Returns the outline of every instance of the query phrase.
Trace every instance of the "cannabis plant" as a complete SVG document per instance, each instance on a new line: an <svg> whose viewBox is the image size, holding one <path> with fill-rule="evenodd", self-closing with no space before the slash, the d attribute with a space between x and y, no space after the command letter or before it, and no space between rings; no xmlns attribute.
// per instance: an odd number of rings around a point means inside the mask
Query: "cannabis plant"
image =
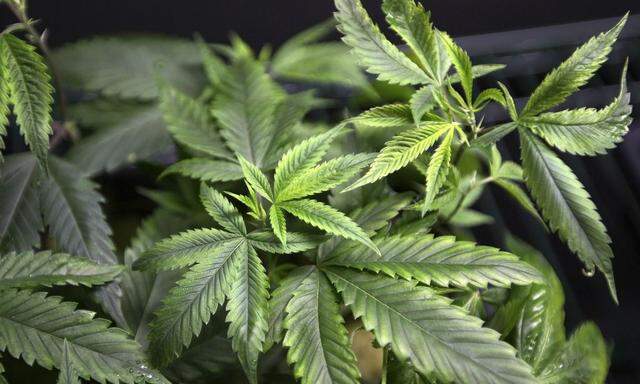
<svg viewBox="0 0 640 384"><path fill-rule="evenodd" d="M542 254L506 231L502 250L474 242L473 227L493 221L473 206L489 184L502 189L544 228L560 237L584 264L587 276L598 270L605 276L613 300L617 302L609 236L587 191L556 151L588 157L603 154L621 141L632 119L624 65L619 95L603 108L557 109L569 96L585 85L606 60L627 19L589 40L544 78L524 105L517 105L505 84L479 90L474 79L502 69L501 65L473 65L469 56L450 36L432 26L429 12L413 0L383 0L385 20L404 43L396 47L370 19L360 0L335 0L335 19L299 33L274 52L268 46L256 52L235 34L228 45L157 36L96 37L52 50L30 17L25 0L3 1L19 20L0 34L0 137L8 135L11 148L0 163L0 341L11 379L23 368L8 356L60 372L56 382L164 383L257 382L348 383L604 383L608 369L608 347L596 325L587 321L567 337L564 324L564 296L561 283ZM152 176L138 191L155 206L133 235L114 225L130 242L122 252L115 246L94 176L124 171ZM520 138L521 164L503 158L501 139L514 134ZM482 113L489 104L505 109L509 122L485 127ZM370 373L358 364L381 355L381 363ZM388 96L384 83L401 88L408 96ZM322 40L337 27L344 43Z"/></svg>

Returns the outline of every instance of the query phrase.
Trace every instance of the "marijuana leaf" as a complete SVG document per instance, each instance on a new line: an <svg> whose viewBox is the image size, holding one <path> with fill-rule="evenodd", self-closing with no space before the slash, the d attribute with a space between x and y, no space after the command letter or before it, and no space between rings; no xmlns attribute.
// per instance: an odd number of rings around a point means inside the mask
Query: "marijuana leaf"
<svg viewBox="0 0 640 384"><path fill-rule="evenodd" d="M626 63L622 75L620 94L611 104L600 110L585 108L557 112L543 113L538 116L519 118L518 125L531 129L534 133L543 138L551 145L562 151L580 155L590 155L603 154L608 149L614 148L616 144L622 141L622 137L627 133L632 120L630 116L632 108L630 104L630 96L627 91L626 82Z"/></svg>
<svg viewBox="0 0 640 384"><path fill-rule="evenodd" d="M343 41L352 48L354 52L368 72L377 75L379 80L399 84L422 84L429 83L430 79L424 71L395 46L387 40L370 18L359 0L334 0L337 10L335 16L339 23L338 28L344 35Z"/></svg>
<svg viewBox="0 0 640 384"><path fill-rule="evenodd" d="M356 317L361 318L366 329L374 332L376 339L381 346L389 345L398 358L403 361L409 359L415 368L424 375L435 374L444 381L495 383L535 383L528 365L516 357L514 348L499 340L499 335L494 331L481 327L482 321L466 314L464 310L450 304L450 300L438 295L430 288L404 281L336 267L326 268L326 273Z"/></svg>
<svg viewBox="0 0 640 384"><path fill-rule="evenodd" d="M0 345L16 358L21 357L30 365L35 362L48 369L55 367L59 368L63 365L62 352L65 341L68 343L69 359L80 377L87 380L92 379L102 382L134 382L148 372L140 372L139 366L143 356L137 344L127 338L126 333L116 328L109 328L109 321L94 318L94 312L75 310L76 303L62 302L61 298L53 296L47 297L46 293L15 290L4 290L0 298Z"/></svg>
<svg viewBox="0 0 640 384"><path fill-rule="evenodd" d="M69 284L90 286L103 284L112 280L122 271L122 267L114 265L100 265L86 259L58 253L54 254L48 250L36 253L29 251L21 253L13 253L3 256L0 266L0 289L13 288L30 288L40 286L65 285Z"/></svg>
<svg viewBox="0 0 640 384"><path fill-rule="evenodd" d="M560 236L585 264L587 269L591 270L596 267L602 271L607 280L612 297L617 301L617 297L611 262L613 254L609 245L611 241L590 196L568 166L542 142L532 134L520 129L522 158L525 181L552 230L558 232Z"/></svg>
<svg viewBox="0 0 640 384"><path fill-rule="evenodd" d="M613 46L629 15L625 15L612 29L591 39L576 50L568 59L546 76L543 81L536 89L521 112L521 117L531 117L547 110L563 102L566 98L577 90L587 82L605 61Z"/></svg>
<svg viewBox="0 0 640 384"><path fill-rule="evenodd" d="M41 166L46 169L49 145L48 138L52 133L51 122L51 109L53 88L50 83L50 77L44 60L36 51L35 47L8 33L0 35L0 67L3 67L3 81L7 81L8 93L20 130L27 143L36 156ZM0 137L4 132L6 114L1 119ZM7 88L3 88L1 99L6 102ZM0 112L6 109L6 103L1 103L5 106L0 108Z"/></svg>
<svg viewBox="0 0 640 384"><path fill-rule="evenodd" d="M3 252L14 251L28 251L40 241L39 232L45 228L40 212L40 202L37 183L39 176L36 158L28 153L8 156L4 163L0 165L0 248Z"/></svg>
<svg viewBox="0 0 640 384"><path fill-rule="evenodd" d="M446 236L434 238L433 235L424 235L417 239L413 236L393 236L375 240L382 256L375 254L368 249L360 246L352 246L335 252L324 260L322 264L343 266L360 269L366 269L377 273L383 272L392 277L398 276L410 280L416 280L428 285L434 283L444 287L451 286L466 288L470 286L485 288L490 284L497 286L523 285L541 281L537 271L511 254L486 246L477 246L472 242L457 241L452 237Z"/></svg>
<svg viewBox="0 0 640 384"><path fill-rule="evenodd" d="M337 301L337 296L332 286L326 277L319 271L314 269L308 275L298 286L291 296L286 308L287 313L284 321L284 325L287 331L283 342L284 346L289 348L288 355L288 362L295 365L294 375L299 378L303 384L320 383L358 383L360 375L356 363L355 355L350 349L349 340L342 316Z"/></svg>

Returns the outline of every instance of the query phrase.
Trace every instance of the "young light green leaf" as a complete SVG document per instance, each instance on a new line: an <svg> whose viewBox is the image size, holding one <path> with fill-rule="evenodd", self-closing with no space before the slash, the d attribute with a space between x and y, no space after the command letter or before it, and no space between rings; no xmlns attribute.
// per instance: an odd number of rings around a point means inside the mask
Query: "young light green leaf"
<svg viewBox="0 0 640 384"><path fill-rule="evenodd" d="M269 211L269 218L273 233L280 241L283 247L287 247L287 242L286 221L283 210L279 206L274 204L271 207Z"/></svg>
<svg viewBox="0 0 640 384"><path fill-rule="evenodd" d="M360 125L379 128L385 128L409 126L414 123L411 107L406 104L387 104L387 105L375 107L368 110L355 117L349 119L349 121Z"/></svg>
<svg viewBox="0 0 640 384"><path fill-rule="evenodd" d="M239 180L243 178L243 174L240 165L234 162L219 160L212 160L205 158L190 158L175 163L165 169L159 177L160 178L170 175L177 174L207 182L215 182Z"/></svg>
<svg viewBox="0 0 640 384"><path fill-rule="evenodd" d="M274 190L276 195L290 183L292 179L315 166L327 152L333 140L342 132L343 126L339 125L325 133L306 139L285 153L278 163L275 170L274 181Z"/></svg>
<svg viewBox="0 0 640 384"><path fill-rule="evenodd" d="M377 75L379 80L402 85L407 84L424 84L430 81L426 73L390 42L386 38L372 21L359 0L334 0L337 10L335 16L339 23L338 28L344 35L343 41L352 48L354 53L368 72Z"/></svg>
<svg viewBox="0 0 640 384"><path fill-rule="evenodd" d="M416 91L412 96L410 100L411 113L415 123L418 127L424 115L434 109L436 105L433 94L433 86L425 86Z"/></svg>
<svg viewBox="0 0 640 384"><path fill-rule="evenodd" d="M522 158L525 181L538 205L542 210L543 217L548 221L551 229L558 232L560 236L585 264L588 270L592 270L596 267L602 271L607 280L612 297L617 302L617 298L611 260L614 255L609 245L611 241L603 224L600 216L588 193L568 166L542 142L531 133L520 130Z"/></svg>
<svg viewBox="0 0 640 384"><path fill-rule="evenodd" d="M468 54L460 47L456 44L450 36L445 33L441 33L447 52L460 79L460 82L464 91L467 105L472 105L473 79L473 73L471 60Z"/></svg>
<svg viewBox="0 0 640 384"><path fill-rule="evenodd" d="M445 287L452 286L466 288L470 286L484 288L489 284L496 286L508 287L512 284L524 285L542 281L536 270L513 255L491 247L479 246L467 241L456 241L454 237L446 236L434 238L432 234L417 237L410 236L395 236L382 238L375 241L383 257L362 246L353 246L335 253L324 261L325 264L336 265L385 273L392 277L398 276L410 280L416 280L428 285L435 284Z"/></svg>
<svg viewBox="0 0 640 384"><path fill-rule="evenodd" d="M212 187L210 187L203 183L201 186L200 199L205 208L211 217L220 225L229 232L241 235L246 235L247 232L244 220L243 220L242 216L226 197Z"/></svg>
<svg viewBox="0 0 640 384"><path fill-rule="evenodd" d="M8 84L10 99L21 132L30 148L36 156L41 166L46 170L47 164L47 157L49 146L49 137L52 133L51 106L53 102L53 88L50 83L50 77L44 59L36 52L36 48L15 36L9 33L0 35L0 54L5 73L3 79L8 80ZM4 132L4 127L0 129Z"/></svg>
<svg viewBox="0 0 640 384"><path fill-rule="evenodd" d="M299 285L292 295L286 309L287 314L284 320L284 326L287 330L282 344L288 348L287 359L289 363L294 365L293 373L304 384L359 383L360 374L356 362L356 358L350 347L349 337L342 318L335 291L323 273L314 269Z"/></svg>
<svg viewBox="0 0 640 384"><path fill-rule="evenodd" d="M266 176L258 167L251 163L241 155L238 153L238 158L242 171L244 177L248 184L259 194L271 202L274 200L272 191L270 183Z"/></svg>
<svg viewBox="0 0 640 384"><path fill-rule="evenodd" d="M254 249L246 244L246 253L236 265L233 274L233 283L228 293L227 312L226 322L230 322L227 336L232 338L232 348L237 354L249 382L253 384L257 384L258 357L263 350L267 329L267 318L269 291L269 281L266 271Z"/></svg>
<svg viewBox="0 0 640 384"><path fill-rule="evenodd" d="M214 87L218 87L221 81L222 73L224 71L225 65L223 61L214 53L209 46L201 37L197 36L196 41L202 60L202 65L206 75L210 82Z"/></svg>
<svg viewBox="0 0 640 384"><path fill-rule="evenodd" d="M378 252L376 245L371 241L366 233L354 222L348 217L341 212L329 206L314 200L306 199L278 203L278 206L296 217L309 224L334 235L357 241Z"/></svg>
<svg viewBox="0 0 640 384"><path fill-rule="evenodd" d="M482 91L476 98L473 104L473 106L476 110L480 110L484 108L491 100L498 103L504 107L506 107L506 101L503 93L500 89L494 88L489 88Z"/></svg>
<svg viewBox="0 0 640 384"><path fill-rule="evenodd" d="M415 54L428 75L431 81L437 84L441 82L440 74L441 72L438 45L433 27L430 20L430 14L424 10L422 4L416 3L412 0L385 0L383 3L383 10L386 16L387 21L391 27L408 45Z"/></svg>
<svg viewBox="0 0 640 384"><path fill-rule="evenodd" d="M112 280L122 271L122 267L115 265L100 265L86 259L49 251L43 251L35 253L31 251L19 253L13 253L3 256L0 266L0 289L13 288L32 288L40 286L67 285L80 285L89 286L103 284Z"/></svg>
<svg viewBox="0 0 640 384"><path fill-rule="evenodd" d="M544 138L546 142L562 151L580 155L589 155L604 154L607 149L614 148L617 143L621 142L623 137L627 132L632 120L630 116L632 109L630 102L630 95L627 91L626 82L626 64L622 76L620 95L613 102L603 109L584 108L557 112L544 113L537 116L522 118L518 120L518 124L528 128L538 135Z"/></svg>
<svg viewBox="0 0 640 384"><path fill-rule="evenodd" d="M451 304L449 299L439 296L430 288L406 281L335 267L328 267L326 273L356 317L361 319L365 328L373 332L379 345L388 346L401 361L409 360L417 371L425 375L435 374L441 381L496 384L536 383L528 365L516 357L516 351L509 345L499 340L499 334L492 330L482 327L482 320L468 315L464 310Z"/></svg>
<svg viewBox="0 0 640 384"><path fill-rule="evenodd" d="M471 69L473 79L479 78L491 73L504 69L506 66L502 64L481 64L479 65L473 65ZM458 83L462 80L461 79L458 73L454 73L449 76L448 80L453 84ZM441 34L443 33L439 32Z"/></svg>
<svg viewBox="0 0 640 384"><path fill-rule="evenodd" d="M626 23L628 17L628 13L610 30L592 38L576 50L567 60L547 75L543 81L535 90L521 113L521 117L532 117L563 102L569 96L585 84L606 60L619 34Z"/></svg>
<svg viewBox="0 0 640 384"><path fill-rule="evenodd" d="M449 172L449 168L452 154L452 144L455 133L455 129L450 129L443 139L431 158L427 169L426 184L426 192L425 199L423 203L423 209L422 213L424 214L431 205L444 183Z"/></svg>
<svg viewBox="0 0 640 384"><path fill-rule="evenodd" d="M489 128L486 132L481 135L477 138L472 140L470 144L475 147L484 148L488 147L496 143L513 131L517 128L517 123L506 123Z"/></svg>
<svg viewBox="0 0 640 384"><path fill-rule="evenodd" d="M328 161L295 175L276 195L276 201L281 202L313 195L332 189L348 181L358 174L364 167L368 166L376 155L363 153L345 155Z"/></svg>
<svg viewBox="0 0 640 384"><path fill-rule="evenodd" d="M427 149L434 145L441 136L449 131L453 131L453 124L447 123L428 123L420 127L403 132L397 135L385 144L385 146L373 162L367 174L345 189L345 192L374 182L404 167L415 159Z"/></svg>

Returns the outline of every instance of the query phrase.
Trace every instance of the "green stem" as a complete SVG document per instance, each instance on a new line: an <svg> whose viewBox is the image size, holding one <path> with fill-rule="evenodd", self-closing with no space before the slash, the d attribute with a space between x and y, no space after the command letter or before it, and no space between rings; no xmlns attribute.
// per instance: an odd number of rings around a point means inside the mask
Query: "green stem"
<svg viewBox="0 0 640 384"><path fill-rule="evenodd" d="M465 193L459 199L456 205L450 214L445 218L444 223L449 222L461 209L465 199L468 197L471 192L489 182L493 181L493 177L489 176L476 183L465 191Z"/></svg>
<svg viewBox="0 0 640 384"><path fill-rule="evenodd" d="M383 350L382 365L381 380L381 384L387 384L388 366L389 352L387 347L384 347Z"/></svg>

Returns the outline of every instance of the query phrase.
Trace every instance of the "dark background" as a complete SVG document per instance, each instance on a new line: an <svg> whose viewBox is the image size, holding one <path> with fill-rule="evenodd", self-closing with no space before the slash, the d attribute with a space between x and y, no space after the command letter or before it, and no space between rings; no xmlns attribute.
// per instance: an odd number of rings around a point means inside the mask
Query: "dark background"
<svg viewBox="0 0 640 384"><path fill-rule="evenodd" d="M96 34L131 32L160 32L190 37L196 30L211 42L224 42L230 30L237 32L255 47L268 43L278 44L297 31L330 17L333 11L333 2L329 0L125 0L30 0L30 13L33 18L40 18L50 31L50 42L55 45ZM455 36L501 31L618 16L627 11L640 12L640 2L633 0L481 0L435 0L422 3L431 10L437 26ZM381 21L380 1L363 0L363 3L377 20Z"/></svg>
<svg viewBox="0 0 640 384"><path fill-rule="evenodd" d="M567 297L567 325L570 330L583 320L594 320L614 346L613 359L609 383L640 383L640 263L637 251L640 247L640 131L636 122L622 146L605 158L587 159L565 158L593 196L614 241L614 265L621 305L616 307L608 296L604 280L600 277L589 279L582 276L580 263L555 236L543 232L517 208L503 208L505 196L496 191L483 198L480 209L500 212L496 228L480 230L480 242L500 243L497 233L501 225L508 227L543 251L551 261L563 281ZM236 31L255 48L268 43L278 45L293 34L331 16L334 3L330 0L238 0L212 1L128 0L124 1L102 0L32 0L30 15L38 19L49 29L51 45L55 46L93 35L132 32L155 32L190 37L197 31L210 42L225 42L230 31ZM465 36L622 16L627 11L640 14L640 1L632 0L519 0L507 0L424 1L424 6L432 11L435 25L455 36ZM363 0L364 4L379 23L383 24L378 1ZM0 8L0 25L8 24L12 19L5 8ZM640 81L640 62L632 62L631 76ZM523 37L527 40L540 38L537 32ZM517 143L511 142L507 151L516 149ZM631 51L640 52L638 43Z"/></svg>

